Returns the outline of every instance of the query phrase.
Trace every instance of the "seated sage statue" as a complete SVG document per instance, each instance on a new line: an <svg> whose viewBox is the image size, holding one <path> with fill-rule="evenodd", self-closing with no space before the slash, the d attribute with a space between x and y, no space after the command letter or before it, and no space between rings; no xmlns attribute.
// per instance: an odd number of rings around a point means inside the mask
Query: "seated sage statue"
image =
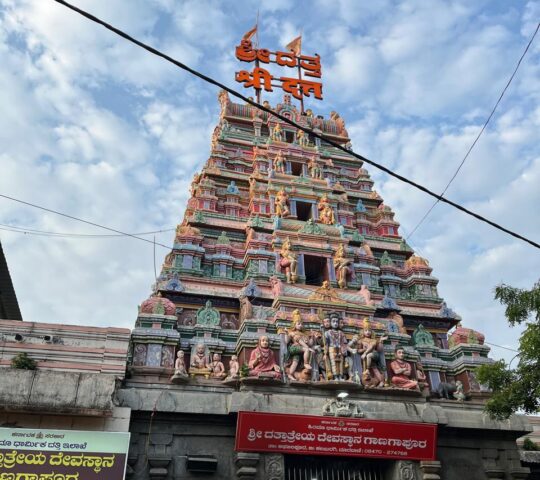
<svg viewBox="0 0 540 480"><path fill-rule="evenodd" d="M191 376L195 376L200 375L205 376L205 378L209 378L211 371L209 368L209 356L207 352L207 347L202 343L198 343L194 348L191 355L191 359L189 373Z"/></svg>

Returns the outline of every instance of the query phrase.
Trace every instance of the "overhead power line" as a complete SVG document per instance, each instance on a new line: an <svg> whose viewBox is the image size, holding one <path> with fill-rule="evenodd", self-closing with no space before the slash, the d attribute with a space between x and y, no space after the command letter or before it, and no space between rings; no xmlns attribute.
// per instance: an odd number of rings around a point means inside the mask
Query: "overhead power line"
<svg viewBox="0 0 540 480"><path fill-rule="evenodd" d="M458 167L440 195L443 196L446 192L458 174L465 162L489 123L502 99L515 76L520 66L522 61L526 54L540 28L540 23L538 23L537 27L520 58L514 70L489 115L475 139L472 143ZM422 224L424 222L431 212L439 202L438 198L431 206L412 230L406 238L408 240Z"/></svg>
<svg viewBox="0 0 540 480"><path fill-rule="evenodd" d="M141 241L146 242L152 245L158 245L167 249L167 250L171 250L171 247L164 244L143 238L136 235L125 232L90 221L82 219L81 218L64 213L35 204L18 199L4 194L0 194L0 197L22 204L35 208L67 218L113 232L120 235L130 237Z"/></svg>
<svg viewBox="0 0 540 480"><path fill-rule="evenodd" d="M0 223L0 230L9 231L16 233L41 236L49 236L61 238L81 238L96 239L119 238L124 237L124 234L85 234L79 233L59 232L47 231L25 227ZM158 233L162 233L175 231L175 228L171 228L167 229L163 229L152 231L131 233L131 235L141 236L146 235L152 235Z"/></svg>
<svg viewBox="0 0 540 480"><path fill-rule="evenodd" d="M121 30L113 26L89 13L62 0L54 0L54 1L67 7L94 22L99 24L123 38L155 55L164 59L169 62L199 78L226 91L233 96L240 99L258 109L267 113L300 130L324 141L330 145L362 161L375 167L393 177L418 189L440 201L445 203L491 226L512 236L528 243L536 248L540 249L540 244L500 225L452 201L405 177L374 161L360 155L351 150L349 150L338 143L315 132L311 129L304 126L300 125L267 107L261 105L212 78L197 71L179 61L156 49L138 40Z"/></svg>

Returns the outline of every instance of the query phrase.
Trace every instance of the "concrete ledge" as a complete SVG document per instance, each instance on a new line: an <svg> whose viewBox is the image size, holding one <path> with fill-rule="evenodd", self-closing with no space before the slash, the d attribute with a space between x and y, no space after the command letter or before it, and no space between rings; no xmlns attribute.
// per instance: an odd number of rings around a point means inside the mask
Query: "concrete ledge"
<svg viewBox="0 0 540 480"><path fill-rule="evenodd" d="M82 373L33 370L22 370L5 367L2 371L2 381L0 385L0 408L5 410L14 411L19 410L55 413L61 412L87 415L106 414L112 411L113 405L113 396L116 384L115 376L92 373Z"/></svg>

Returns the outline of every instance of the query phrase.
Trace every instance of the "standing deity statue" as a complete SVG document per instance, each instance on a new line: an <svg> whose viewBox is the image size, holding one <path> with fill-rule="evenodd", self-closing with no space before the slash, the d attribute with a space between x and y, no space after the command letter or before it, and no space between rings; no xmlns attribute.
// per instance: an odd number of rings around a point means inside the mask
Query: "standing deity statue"
<svg viewBox="0 0 540 480"><path fill-rule="evenodd" d="M298 277L297 272L298 261L297 260L297 255L291 251L291 246L290 239L287 237L282 246L280 252L281 260L280 258L279 266L284 269L287 280L287 283L296 283Z"/></svg>
<svg viewBox="0 0 540 480"><path fill-rule="evenodd" d="M259 338L257 346L251 353L248 365L249 369L249 375L257 377L269 377L279 379L281 375L279 366L276 362L274 352L270 349L268 336L264 335Z"/></svg>
<svg viewBox="0 0 540 480"><path fill-rule="evenodd" d="M299 129L298 129L296 137L296 140L299 145L303 147L305 147L309 146L309 140L304 131Z"/></svg>
<svg viewBox="0 0 540 480"><path fill-rule="evenodd" d="M315 157L312 157L308 164L308 168L310 173L311 178L320 179L324 178L323 177L323 173Z"/></svg>
<svg viewBox="0 0 540 480"><path fill-rule="evenodd" d="M405 352L403 347L397 346L395 352L396 359L390 363L390 369L392 374L391 383L400 388L413 390L418 389L418 381L412 379L412 366L404 358Z"/></svg>
<svg viewBox="0 0 540 480"><path fill-rule="evenodd" d="M347 288L347 277L353 274L352 264L352 260L346 258L346 254L345 249L343 244L340 244L336 251L333 259L339 288Z"/></svg>
<svg viewBox="0 0 540 480"><path fill-rule="evenodd" d="M358 350L361 348L360 339L358 335L354 335L347 345L347 350L348 354L345 360L348 374L348 379L354 383L361 384L361 379L362 367L361 356Z"/></svg>
<svg viewBox="0 0 540 480"><path fill-rule="evenodd" d="M320 200L318 204L319 216L319 220L323 223L328 225L332 225L335 223L335 219L334 212L331 206L326 193L325 193Z"/></svg>
<svg viewBox="0 0 540 480"><path fill-rule="evenodd" d="M384 376L382 372L385 370L383 344L381 343L389 337L383 336L379 338L372 338L372 332L367 317L364 321L363 331L363 335L360 341L360 348L357 352L361 353L362 371L362 380L364 384L380 387L384 387Z"/></svg>
<svg viewBox="0 0 540 480"><path fill-rule="evenodd" d="M325 332L325 355L328 355L330 371L327 371L327 379L344 380L344 357L347 352L347 339L340 327L340 319L339 315L334 313L335 314L330 314L330 329Z"/></svg>
<svg viewBox="0 0 540 480"><path fill-rule="evenodd" d="M280 218L288 216L290 212L288 204L289 202L288 196L283 187L276 195L274 203L275 211L275 216Z"/></svg>
<svg viewBox="0 0 540 480"><path fill-rule="evenodd" d="M285 342L287 346L287 352L285 362L290 363L287 373L288 378L293 381L299 379L297 372L301 365L303 368L304 372L312 370L311 362L312 354L316 352L313 347L313 338L304 329L302 321L300 320L293 324L292 328L285 333Z"/></svg>
<svg viewBox="0 0 540 480"><path fill-rule="evenodd" d="M282 141L283 139L283 133L280 125L278 124L276 124L273 128L271 134L271 139L275 141Z"/></svg>
<svg viewBox="0 0 540 480"><path fill-rule="evenodd" d="M279 173L285 173L285 163L282 152L280 151L279 151L274 159L273 164L274 170Z"/></svg>

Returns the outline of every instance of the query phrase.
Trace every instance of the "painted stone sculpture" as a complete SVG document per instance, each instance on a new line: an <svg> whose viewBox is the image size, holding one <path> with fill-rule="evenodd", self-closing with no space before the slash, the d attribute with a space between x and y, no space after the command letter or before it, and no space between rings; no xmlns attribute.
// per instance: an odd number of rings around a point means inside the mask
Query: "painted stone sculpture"
<svg viewBox="0 0 540 480"><path fill-rule="evenodd" d="M274 203L275 216L279 218L285 217L289 215L290 213L288 196L283 187L276 195Z"/></svg>
<svg viewBox="0 0 540 480"><path fill-rule="evenodd" d="M362 365L362 383L367 386L384 387L384 376L383 372L385 369L383 347L382 342L388 338L385 336L378 338L372 338L372 331L368 319L364 321L363 335L360 341L361 348L360 349Z"/></svg>
<svg viewBox="0 0 540 480"><path fill-rule="evenodd" d="M347 288L347 281L348 277L352 275L353 271L351 267L352 261L346 257L345 249L342 243L337 249L333 259L336 272L336 276L338 281L339 288Z"/></svg>
<svg viewBox="0 0 540 480"><path fill-rule="evenodd" d="M208 299L204 307L200 308L197 312L196 316L198 325L217 326L220 322L220 315L218 310L212 307L212 302Z"/></svg>
<svg viewBox="0 0 540 480"><path fill-rule="evenodd" d="M221 360L221 355L218 353L214 353L212 358L212 362L209 364L208 368L211 372L211 378L220 379L224 379L226 376L225 367Z"/></svg>
<svg viewBox="0 0 540 480"><path fill-rule="evenodd" d="M281 248L280 253L281 258L279 264L282 270L284 270L287 279L287 283L296 283L298 277L297 272L297 267L298 263L297 259L297 255L291 251L291 245L290 240L288 237L284 242Z"/></svg>
<svg viewBox="0 0 540 480"><path fill-rule="evenodd" d="M415 346L435 346L435 343L432 334L425 330L426 329L420 323L413 333L413 339Z"/></svg>
<svg viewBox="0 0 540 480"><path fill-rule="evenodd" d="M269 347L269 337L264 335L259 338L257 347L251 352L250 359L248 364L249 370L249 375L258 378L272 378L277 379L281 378L280 367L276 362L274 352Z"/></svg>
<svg viewBox="0 0 540 480"><path fill-rule="evenodd" d="M392 374L391 383L395 386L400 388L413 390L418 388L418 382L412 378L412 367L404 358L405 353L404 348L398 346L395 351L396 359L390 363L390 369Z"/></svg>
<svg viewBox="0 0 540 480"><path fill-rule="evenodd" d="M198 343L194 348L192 352L189 373L192 376L203 376L208 379L211 373L209 367L209 356L207 351L207 347L202 343Z"/></svg>
<svg viewBox="0 0 540 480"><path fill-rule="evenodd" d="M288 364L287 377L291 380L296 380L305 381L309 380L308 373L312 369L311 362L312 354L314 353L312 337L305 332L302 321L301 320L296 322L290 330L285 334L285 340L287 347L287 358L285 359Z"/></svg>
<svg viewBox="0 0 540 480"><path fill-rule="evenodd" d="M347 352L347 339L340 327L340 316L334 313L330 315L330 326L331 328L324 333L325 341L325 353L329 360L329 365L330 369L326 372L327 380L344 380L344 357Z"/></svg>
<svg viewBox="0 0 540 480"><path fill-rule="evenodd" d="M335 223L335 219L334 212L331 206L326 194L324 194L320 200L318 204L319 215L319 219L323 224L332 225Z"/></svg>
<svg viewBox="0 0 540 480"><path fill-rule="evenodd" d="M180 350L177 353L177 357L175 363L175 369L174 374L171 378L171 383L182 383L188 381L188 373L186 369L184 357L184 351Z"/></svg>

